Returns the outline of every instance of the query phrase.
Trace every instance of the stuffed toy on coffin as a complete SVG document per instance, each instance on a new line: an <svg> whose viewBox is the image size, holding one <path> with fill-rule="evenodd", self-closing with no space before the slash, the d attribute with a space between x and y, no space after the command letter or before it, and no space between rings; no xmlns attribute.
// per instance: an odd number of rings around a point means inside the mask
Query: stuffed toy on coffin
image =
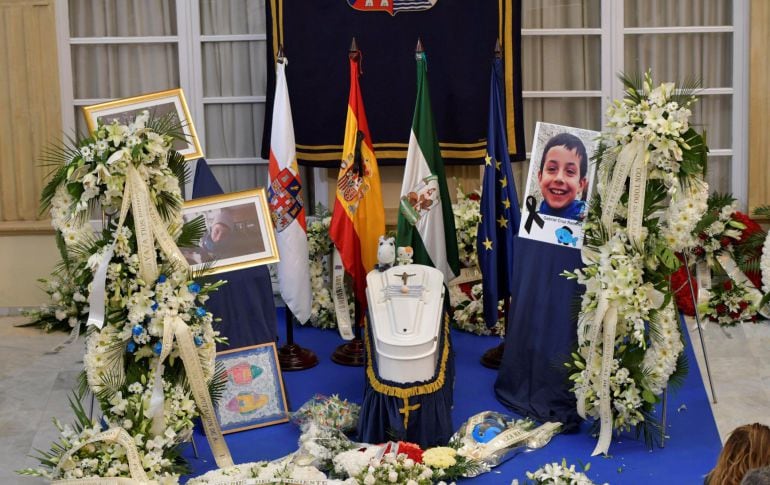
<svg viewBox="0 0 770 485"><path fill-rule="evenodd" d="M449 335L449 317L442 272L434 268L421 265L408 264L370 272L367 277L368 322L365 333L366 367L366 386L359 424L360 441L374 443L397 439L418 443L423 447L446 443L452 434L451 409L453 401L454 365Z"/></svg>

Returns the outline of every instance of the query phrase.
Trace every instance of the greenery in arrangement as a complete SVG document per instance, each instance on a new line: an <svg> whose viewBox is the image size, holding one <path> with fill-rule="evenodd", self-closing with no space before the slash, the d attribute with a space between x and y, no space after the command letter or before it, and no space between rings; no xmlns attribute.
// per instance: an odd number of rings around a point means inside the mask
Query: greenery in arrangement
<svg viewBox="0 0 770 485"><path fill-rule="evenodd" d="M72 401L77 421L73 427L56 422L62 436L48 452L40 452L41 468L19 471L27 475L38 475L53 479L93 477L129 477L139 472L161 483L176 483L180 474L188 470L179 453L179 444L189 440L199 410L187 377L192 363L203 378L204 391L215 399L221 391L222 377L215 367L215 342L220 340L213 326L213 315L204 308L209 293L222 283L200 284L179 257L177 246L194 246L205 230L201 218L184 224L181 216L182 198L180 186L187 174L184 158L170 148L180 129L167 118L151 120L145 111L130 123L101 125L88 137L50 151L45 159L55 167L42 195L43 208L49 210L64 259L47 285L56 306L43 310L37 315L40 323L54 329L59 321L69 327L86 325L89 295L101 288L104 296L104 321L85 328L86 348L80 393ZM98 421L91 421L78 402L88 389L95 395L103 417ZM87 219L99 209L113 218L101 232L93 232ZM106 431L130 437L127 442L103 441L100 437ZM180 346L188 340L194 362L183 361ZM139 455L138 469L133 469L128 457L133 451Z"/></svg>
<svg viewBox="0 0 770 485"><path fill-rule="evenodd" d="M578 326L578 348L568 363L581 417L597 419L601 435L594 454L608 452L612 431L635 429L649 441L660 435L653 411L665 387L681 384L686 371L682 337L669 277L681 266L675 252L689 252L699 245L695 229L707 209L708 187L704 180L707 150L702 136L689 125L690 109L696 100L690 86L676 86L670 82L655 87L649 73L637 78L622 76L627 93L624 100L614 102L607 111L608 122L596 157L598 188L587 217L583 255L586 266L565 275L586 286Z"/></svg>

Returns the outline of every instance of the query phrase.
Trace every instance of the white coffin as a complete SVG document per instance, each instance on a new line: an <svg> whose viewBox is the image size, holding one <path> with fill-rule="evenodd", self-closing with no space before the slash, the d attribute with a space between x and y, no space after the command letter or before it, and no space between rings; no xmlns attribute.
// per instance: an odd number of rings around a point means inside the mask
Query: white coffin
<svg viewBox="0 0 770 485"><path fill-rule="evenodd" d="M374 339L375 356L381 378L400 383L406 383L429 380L433 377L438 356L438 338L441 324L444 296L443 275L441 271L427 266L411 264L392 267L382 272L375 270L367 274L367 295L372 332Z"/></svg>

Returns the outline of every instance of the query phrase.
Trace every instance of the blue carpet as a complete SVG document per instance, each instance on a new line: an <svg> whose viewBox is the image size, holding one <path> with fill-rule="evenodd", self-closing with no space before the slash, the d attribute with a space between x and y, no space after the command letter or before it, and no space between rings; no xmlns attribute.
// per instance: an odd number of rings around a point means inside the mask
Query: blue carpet
<svg viewBox="0 0 770 485"><path fill-rule="evenodd" d="M461 480L460 483L509 484L513 478L524 479L526 470L533 471L546 463L566 459L569 464L591 464L588 476L598 483L625 484L702 484L704 476L713 466L721 448L719 436L688 336L686 349L690 370L683 388L669 393L667 416L667 439L664 448L650 448L629 433L614 439L610 449L611 457L590 457L596 441L589 434L589 425L584 424L579 434L558 435L544 448L516 456L488 473L472 479ZM283 373L290 409L295 410L316 393L334 394L360 404L363 395L364 383L363 368L354 368L337 365L330 360L330 355L342 341L337 332L304 327L295 329L295 340L299 345L312 349L319 357L319 364L310 370ZM501 343L498 338L477 336L453 330L452 336L456 359L456 377L453 417L455 429L472 415L485 410L509 412L494 396L493 387L497 372L482 367L478 362L483 352ZM291 422L227 435L226 439L235 463L275 459L286 455L297 449L298 429ZM195 458L190 447L183 453L193 467L192 477L216 468L204 435L196 428L195 439L201 458ZM283 311L279 308L279 333L284 337Z"/></svg>

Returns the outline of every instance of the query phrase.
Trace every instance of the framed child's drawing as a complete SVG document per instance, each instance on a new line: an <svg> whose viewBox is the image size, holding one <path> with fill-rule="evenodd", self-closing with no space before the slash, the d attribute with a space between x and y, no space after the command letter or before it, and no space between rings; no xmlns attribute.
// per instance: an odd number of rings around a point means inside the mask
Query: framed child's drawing
<svg viewBox="0 0 770 485"><path fill-rule="evenodd" d="M151 119L163 119L168 126L179 127L174 130L180 139L174 140L172 147L187 160L202 158L203 154L182 89L178 88L170 90L121 99L83 107L83 111L89 131L93 132L99 124L107 125L117 119L119 123L126 124L133 120L143 111L148 110Z"/></svg>
<svg viewBox="0 0 770 485"><path fill-rule="evenodd" d="M224 435L225 434L285 422L289 420L289 414L282 376L278 362L275 343L271 342L254 346L218 352L216 361L224 365L226 377L225 389L216 407L216 415Z"/></svg>
<svg viewBox="0 0 770 485"><path fill-rule="evenodd" d="M582 226L587 213L592 191L594 167L590 160L595 152L599 133L597 132L570 127L538 122L532 147L530 167L522 211L521 221L518 234L522 237L574 248L582 248L583 236Z"/></svg>

